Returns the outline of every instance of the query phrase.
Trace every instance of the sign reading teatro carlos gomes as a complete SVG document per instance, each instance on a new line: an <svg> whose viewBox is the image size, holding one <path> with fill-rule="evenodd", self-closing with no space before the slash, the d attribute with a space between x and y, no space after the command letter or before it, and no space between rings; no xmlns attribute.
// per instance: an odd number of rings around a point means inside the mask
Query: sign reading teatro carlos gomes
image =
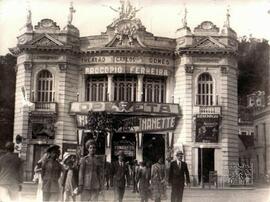
<svg viewBox="0 0 270 202"><path fill-rule="evenodd" d="M218 138L220 121L220 116L217 114L199 114L197 115L196 116L196 142L216 143L218 142Z"/></svg>

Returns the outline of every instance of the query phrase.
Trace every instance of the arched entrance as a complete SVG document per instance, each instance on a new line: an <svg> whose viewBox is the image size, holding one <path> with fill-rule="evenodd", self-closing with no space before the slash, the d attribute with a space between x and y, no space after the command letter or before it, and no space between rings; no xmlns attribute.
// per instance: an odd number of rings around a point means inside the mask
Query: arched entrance
<svg viewBox="0 0 270 202"><path fill-rule="evenodd" d="M117 156L119 152L119 151L123 151L125 155L125 161L127 161L132 162L136 157L136 138L134 133L115 133L117 134L113 134L112 141L112 151L111 149L112 155L111 153L112 161L113 161L117 160Z"/></svg>
<svg viewBox="0 0 270 202"><path fill-rule="evenodd" d="M158 159L162 157L164 161L165 155L165 142L164 138L162 134L143 134L143 161L148 162L155 163L159 160Z"/></svg>

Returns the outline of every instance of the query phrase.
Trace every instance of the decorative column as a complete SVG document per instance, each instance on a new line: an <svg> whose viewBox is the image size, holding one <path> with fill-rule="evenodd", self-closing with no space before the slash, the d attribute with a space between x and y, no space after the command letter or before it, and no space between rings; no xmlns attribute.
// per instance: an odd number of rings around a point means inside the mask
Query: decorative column
<svg viewBox="0 0 270 202"><path fill-rule="evenodd" d="M137 76L138 80L138 84L137 93L136 100L137 102L141 102L143 99L142 100L143 90L143 81L144 75L139 75Z"/></svg>
<svg viewBox="0 0 270 202"><path fill-rule="evenodd" d="M143 142L142 137L143 139L143 135L140 131L139 133L136 133L136 144L137 142L136 149L136 160L139 162L143 160L143 149L142 151L143 145L142 146Z"/></svg>
<svg viewBox="0 0 270 202"><path fill-rule="evenodd" d="M106 161L111 162L111 147L112 149L111 145L112 133L108 132L106 138L105 153L106 157Z"/></svg>
<svg viewBox="0 0 270 202"><path fill-rule="evenodd" d="M114 99L114 86L113 79L113 75L107 75L108 77L108 92L107 93L108 97L108 101L113 101Z"/></svg>

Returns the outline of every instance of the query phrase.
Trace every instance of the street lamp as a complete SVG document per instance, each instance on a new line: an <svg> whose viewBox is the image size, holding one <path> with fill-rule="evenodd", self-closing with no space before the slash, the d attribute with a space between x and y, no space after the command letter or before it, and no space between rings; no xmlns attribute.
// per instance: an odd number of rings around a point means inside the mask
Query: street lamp
<svg viewBox="0 0 270 202"><path fill-rule="evenodd" d="M200 145L200 150L201 150L200 154L201 158L201 188L204 188L203 175L203 145Z"/></svg>

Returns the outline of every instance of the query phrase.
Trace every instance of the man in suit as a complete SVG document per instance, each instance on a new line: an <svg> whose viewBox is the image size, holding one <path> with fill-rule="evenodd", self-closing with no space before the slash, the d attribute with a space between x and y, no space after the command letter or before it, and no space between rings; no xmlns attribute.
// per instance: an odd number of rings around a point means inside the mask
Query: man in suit
<svg viewBox="0 0 270 202"><path fill-rule="evenodd" d="M60 196L60 188L58 180L59 180L62 170L62 165L60 164L58 159L60 155L60 147L57 145L52 145L47 149L48 157L42 164L42 168L41 173L42 181L43 201L58 201Z"/></svg>
<svg viewBox="0 0 270 202"><path fill-rule="evenodd" d="M85 145L88 150L88 155L81 159L80 163L79 174L79 178L78 182L79 188L78 193L82 194L81 195L81 201L98 201L99 191L100 193L102 186L101 177L101 171L102 167L101 166L98 162L96 155L96 142L93 140L88 140Z"/></svg>
<svg viewBox="0 0 270 202"><path fill-rule="evenodd" d="M114 190L114 201L117 201L122 202L125 190L126 178L127 180L128 174L128 168L124 161L124 155L123 151L120 151L118 155L118 161L114 162L112 165L112 170L111 170L113 178Z"/></svg>
<svg viewBox="0 0 270 202"><path fill-rule="evenodd" d="M21 160L18 156L18 154L14 153L14 143L10 142L7 142L5 146L6 151L7 153L0 157L0 201L17 201L19 196L19 191L21 191L21 184L23 181L22 176L23 178L22 168L23 164Z"/></svg>
<svg viewBox="0 0 270 202"><path fill-rule="evenodd" d="M186 183L189 187L190 181L190 180L188 168L186 163L182 161L183 157L183 152L181 151L177 151L176 154L176 160L171 162L170 168L169 171L169 183L172 187L171 198L171 202L182 202L183 193L185 181L186 181Z"/></svg>

